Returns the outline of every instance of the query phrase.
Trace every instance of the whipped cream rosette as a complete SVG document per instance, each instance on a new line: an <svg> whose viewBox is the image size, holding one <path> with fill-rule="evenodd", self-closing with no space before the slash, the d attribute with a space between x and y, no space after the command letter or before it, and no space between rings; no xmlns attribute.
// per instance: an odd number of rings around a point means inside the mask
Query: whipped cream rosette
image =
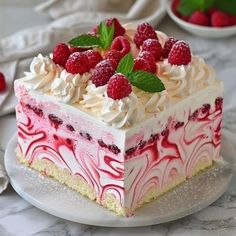
<svg viewBox="0 0 236 236"><path fill-rule="evenodd" d="M123 98L119 100L115 100L107 96L107 94L105 95L104 100L103 106L101 110L101 114L100 115L102 120L109 125L113 125L114 127L119 128L131 126L134 124L143 120L145 116L144 110L144 106L140 103L139 102L137 96L132 92L128 96Z"/></svg>
<svg viewBox="0 0 236 236"><path fill-rule="evenodd" d="M84 75L77 74L73 74L69 73L65 70L64 70L60 73L59 77L54 80L51 85L51 89L52 95L58 99L60 101L64 103L68 103L73 104L80 101L81 98L84 93L85 88L88 80L89 80L91 74L87 73L82 74Z"/></svg>
<svg viewBox="0 0 236 236"><path fill-rule="evenodd" d="M133 90L141 104L144 106L145 110L145 112L150 113L154 113L162 111L167 107L168 107L169 100L169 96L167 91L165 90L159 93L158 92L154 93L149 93L141 90L135 87L134 86Z"/></svg>
<svg viewBox="0 0 236 236"><path fill-rule="evenodd" d="M104 99L106 90L107 89L107 85L96 87L90 80L86 88L86 92L83 96L83 100L81 101L81 105L86 109L95 114L99 114L101 109L103 106Z"/></svg>
<svg viewBox="0 0 236 236"><path fill-rule="evenodd" d="M192 62L187 65L171 65L166 58L164 61L157 63L157 74L161 79L165 86L170 96L177 99L182 99L197 91L214 83L215 83L215 73L212 67L206 64L203 59L197 56L192 56Z"/></svg>
<svg viewBox="0 0 236 236"><path fill-rule="evenodd" d="M61 68L57 65L48 57L43 57L41 53L36 57L35 57L31 63L30 68L30 72L25 72L25 74L24 81L29 82L30 88L33 90L39 90L39 89L45 92L49 91L50 90L51 82L60 75Z"/></svg>

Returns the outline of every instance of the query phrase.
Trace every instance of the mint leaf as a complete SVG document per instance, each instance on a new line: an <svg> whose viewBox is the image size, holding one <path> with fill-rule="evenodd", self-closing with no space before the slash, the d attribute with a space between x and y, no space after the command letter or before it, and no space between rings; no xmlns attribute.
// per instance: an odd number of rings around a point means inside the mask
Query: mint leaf
<svg viewBox="0 0 236 236"><path fill-rule="evenodd" d="M206 12L209 8L213 7L213 6L215 2L215 0L199 0L200 4L200 9L198 9L204 12Z"/></svg>
<svg viewBox="0 0 236 236"><path fill-rule="evenodd" d="M164 90L165 90L164 84L161 81L157 76L148 72L140 70L130 74L128 77L128 78L132 85L136 86L138 88L147 92L153 93L156 92L160 92Z"/></svg>
<svg viewBox="0 0 236 236"><path fill-rule="evenodd" d="M117 72L120 73L121 73L127 76L133 71L134 63L134 59L131 53L129 53L125 55L120 61L117 67Z"/></svg>
<svg viewBox="0 0 236 236"><path fill-rule="evenodd" d="M159 78L155 75L145 71L140 70L140 71L133 72L134 64L134 59L131 53L128 53L121 59L119 63L117 68L117 72L123 74L127 77L131 84L144 91L152 93L156 92L160 92L164 90L165 90L165 88L163 84Z"/></svg>
<svg viewBox="0 0 236 236"><path fill-rule="evenodd" d="M215 7L220 10L228 13L234 15L236 15L236 1L234 0L215 0Z"/></svg>
<svg viewBox="0 0 236 236"><path fill-rule="evenodd" d="M86 48L91 47L101 47L101 43L100 39L96 36L86 34L82 34L84 35L81 35L69 41L69 44L76 47Z"/></svg>
<svg viewBox="0 0 236 236"><path fill-rule="evenodd" d="M177 9L179 13L183 15L184 16L188 16L193 15L191 14L199 8L199 4L198 0L182 0L179 5Z"/></svg>
<svg viewBox="0 0 236 236"><path fill-rule="evenodd" d="M99 26L98 29L99 36L101 43L102 48L104 48L104 47L106 43L106 37L108 36L107 27L104 21L102 21Z"/></svg>
<svg viewBox="0 0 236 236"><path fill-rule="evenodd" d="M102 21L99 26L98 33L99 31L99 38L101 42L101 45L103 49L107 49L111 44L113 39L114 31L114 22L110 27L106 25L107 24L103 21Z"/></svg>
<svg viewBox="0 0 236 236"><path fill-rule="evenodd" d="M113 22L111 27L108 28L108 35L107 42L108 46L106 47L109 47L112 43L115 31L115 29L114 22Z"/></svg>
<svg viewBox="0 0 236 236"><path fill-rule="evenodd" d="M181 0L181 1L178 7L178 12L185 16L191 16L194 11L199 10L204 12L208 10L208 9L214 5L215 0Z"/></svg>
<svg viewBox="0 0 236 236"><path fill-rule="evenodd" d="M99 47L103 49L108 49L111 44L113 39L114 33L114 22L111 26L107 26L105 22L104 21L100 23L98 30L99 36L97 36L86 34L79 35L78 37L74 38L71 40L69 42L70 45L79 47L83 48L87 48L91 47L95 48Z"/></svg>

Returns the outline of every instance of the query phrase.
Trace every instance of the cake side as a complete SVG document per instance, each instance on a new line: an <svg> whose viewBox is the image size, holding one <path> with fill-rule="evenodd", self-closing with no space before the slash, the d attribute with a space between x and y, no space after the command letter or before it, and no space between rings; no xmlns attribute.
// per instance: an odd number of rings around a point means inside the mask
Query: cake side
<svg viewBox="0 0 236 236"><path fill-rule="evenodd" d="M83 118L76 113L69 113L62 106L66 105L53 101L51 106L48 98L44 98L40 94L30 93L19 80L16 84L16 94L25 94L17 107L18 135L18 156L21 162L49 176L53 177L59 181L120 215L132 215L133 211L144 203L152 200L186 180L200 171L212 165L212 162L219 160L220 137L222 113L222 84L218 82L215 86L211 86L176 104L166 111L136 127L122 131L124 135L113 134L99 131L100 126L89 127L86 117ZM52 121L49 117L50 114L56 115ZM89 133L92 129L97 131L92 133L93 138ZM104 139L110 148L105 147ZM124 143L118 147L117 143ZM210 154L206 149L211 150Z"/></svg>
<svg viewBox="0 0 236 236"><path fill-rule="evenodd" d="M187 98L183 101L173 106L167 111L162 113L158 116L136 128L131 129L129 134L126 136L125 173L125 189L126 193L125 202L126 206L132 211L144 203L152 200L208 167L220 160L221 128L222 122L223 86L220 82L214 86L210 86Z"/></svg>
<svg viewBox="0 0 236 236"><path fill-rule="evenodd" d="M19 80L15 84L15 89L19 102L16 108L17 123L18 129L18 148L17 155L20 162L45 174L54 178L91 199L96 200L99 204L106 205L110 209L121 215L125 215L125 211L121 208L124 204L124 160L123 149L124 133L118 130L112 133L112 130L102 126L98 123L94 123L85 116L78 114L78 109L65 109L67 105L51 100L40 93L28 91L24 83ZM113 199L113 204L106 204Z"/></svg>

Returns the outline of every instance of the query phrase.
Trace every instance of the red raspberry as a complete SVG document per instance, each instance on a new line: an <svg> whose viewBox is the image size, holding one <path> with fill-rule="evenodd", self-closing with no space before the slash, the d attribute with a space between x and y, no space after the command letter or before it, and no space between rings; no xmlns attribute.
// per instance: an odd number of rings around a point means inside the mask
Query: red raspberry
<svg viewBox="0 0 236 236"><path fill-rule="evenodd" d="M178 11L178 7L180 3L181 0L173 0L171 7L172 10L176 16L180 17L180 13Z"/></svg>
<svg viewBox="0 0 236 236"><path fill-rule="evenodd" d="M67 44L63 43L58 43L60 44L57 44L53 51L53 60L55 63L60 65L64 67L66 62L69 57L71 53L69 48Z"/></svg>
<svg viewBox="0 0 236 236"><path fill-rule="evenodd" d="M112 59L107 59L103 61L107 61L107 63L111 64L111 65L116 71L118 64L118 62L116 60Z"/></svg>
<svg viewBox="0 0 236 236"><path fill-rule="evenodd" d="M188 22L190 17L188 16L181 16L180 18L185 21Z"/></svg>
<svg viewBox="0 0 236 236"><path fill-rule="evenodd" d="M150 66L146 60L142 58L137 57L134 61L134 66L133 70L136 71L142 70L143 71L151 72L151 70Z"/></svg>
<svg viewBox="0 0 236 236"><path fill-rule="evenodd" d="M227 14L221 11L215 11L211 16L211 23L213 27L223 27L230 26L230 16Z"/></svg>
<svg viewBox="0 0 236 236"><path fill-rule="evenodd" d="M113 41L111 45L111 50L114 50L119 51L122 57L127 54L130 50L131 49L129 41L124 37L123 36L120 36L116 37Z"/></svg>
<svg viewBox="0 0 236 236"><path fill-rule="evenodd" d="M114 32L114 37L112 38L115 38L119 36L121 36L125 34L125 28L123 28L117 18L110 18L106 20L107 27L108 26L112 26L112 23L114 23L114 27L115 31Z"/></svg>
<svg viewBox="0 0 236 236"><path fill-rule="evenodd" d="M139 24L137 28L137 32L147 35L153 36L157 36L154 28L148 23L142 23L140 24Z"/></svg>
<svg viewBox="0 0 236 236"><path fill-rule="evenodd" d="M107 92L108 97L109 97L115 100L119 99L119 100L125 97L130 96L128 95L132 92L132 88L128 80L123 74L117 73L118 74L113 75L110 79L108 83Z"/></svg>
<svg viewBox="0 0 236 236"><path fill-rule="evenodd" d="M104 67L109 66L116 70L118 63L113 59L105 59L107 60L103 60L97 64L95 68Z"/></svg>
<svg viewBox="0 0 236 236"><path fill-rule="evenodd" d="M1 72L0 73L0 93L6 91L7 86L4 74Z"/></svg>
<svg viewBox="0 0 236 236"><path fill-rule="evenodd" d="M113 39L119 36L121 36L125 34L125 28L123 28L117 18L110 18L105 21L105 22L107 26L112 26L112 23L114 23L114 34ZM98 27L100 26L95 26L92 30L92 34L97 34L98 32Z"/></svg>
<svg viewBox="0 0 236 236"><path fill-rule="evenodd" d="M165 43L163 51L163 56L164 58L168 58L168 56L170 52L173 45L177 42L179 41L175 38L174 37L170 37Z"/></svg>
<svg viewBox="0 0 236 236"><path fill-rule="evenodd" d="M107 52L105 56L106 59L112 59L115 60L118 64L120 60L121 60L122 56L120 52L116 50L111 50Z"/></svg>
<svg viewBox="0 0 236 236"><path fill-rule="evenodd" d="M145 40L142 47L142 51L147 51L153 54L154 57L156 61L160 60L162 56L162 47L158 40L154 39L148 39L146 40Z"/></svg>
<svg viewBox="0 0 236 236"><path fill-rule="evenodd" d="M135 43L137 48L141 48L140 47L147 38L147 36L143 34L141 34L137 32L136 32L134 36L134 43Z"/></svg>
<svg viewBox="0 0 236 236"><path fill-rule="evenodd" d="M150 24L146 23L141 23L143 24L139 24L137 28L137 31L134 36L134 41L137 47L140 48L140 47L146 39L157 39L158 41L157 35L154 29Z"/></svg>
<svg viewBox="0 0 236 236"><path fill-rule="evenodd" d="M87 56L90 67L90 69L93 68L103 59L101 55L98 51L94 50L88 50L82 53L85 54Z"/></svg>
<svg viewBox="0 0 236 236"><path fill-rule="evenodd" d="M211 8L207 10L207 14L211 16L215 11L219 11L216 9L218 8L212 7Z"/></svg>
<svg viewBox="0 0 236 236"><path fill-rule="evenodd" d="M151 73L155 73L157 68L155 59L153 55L149 52L145 51L143 51L143 53L142 51L138 57L143 59L146 60L150 67L150 71Z"/></svg>
<svg viewBox="0 0 236 236"><path fill-rule="evenodd" d="M189 22L196 25L207 26L211 25L210 24L210 20L209 17L206 13L199 11L195 11L191 16L189 19Z"/></svg>
<svg viewBox="0 0 236 236"><path fill-rule="evenodd" d="M71 54L67 61L65 65L67 72L74 74L78 74L76 73L82 74L89 71L90 69L90 65L87 57L84 53L80 52L76 52L72 54Z"/></svg>
<svg viewBox="0 0 236 236"><path fill-rule="evenodd" d="M91 78L93 84L97 87L99 87L107 84L112 75L115 73L115 69L112 67L108 65L106 65L104 66L96 67L92 73Z"/></svg>
<svg viewBox="0 0 236 236"><path fill-rule="evenodd" d="M169 54L168 58L168 62L172 65L186 65L190 63L191 61L191 52L189 46L186 42L182 41L177 41L173 46Z"/></svg>
<svg viewBox="0 0 236 236"><path fill-rule="evenodd" d="M49 114L48 117L50 121L56 129L61 125L63 124L63 120L58 117L57 116L53 114Z"/></svg>
<svg viewBox="0 0 236 236"><path fill-rule="evenodd" d="M231 15L230 18L230 25L236 25L236 15Z"/></svg>
<svg viewBox="0 0 236 236"><path fill-rule="evenodd" d="M72 46L68 49L70 49L70 52L71 54L75 52L83 52L88 50L88 48L85 48L73 47Z"/></svg>

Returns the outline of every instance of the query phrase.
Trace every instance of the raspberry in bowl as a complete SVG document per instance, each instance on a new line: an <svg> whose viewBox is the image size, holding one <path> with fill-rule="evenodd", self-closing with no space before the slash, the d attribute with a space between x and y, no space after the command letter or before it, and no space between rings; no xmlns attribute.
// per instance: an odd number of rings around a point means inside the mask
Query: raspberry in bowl
<svg viewBox="0 0 236 236"><path fill-rule="evenodd" d="M219 38L228 37L236 34L236 14L230 14L218 9L213 6L209 8L206 7L204 11L197 8L197 6L195 10L184 10L185 15L180 13L184 11L179 10L180 5L183 0L171 0L167 6L167 10L168 14L172 19L178 25L185 30L193 34L201 37L212 38ZM212 1L204 1L207 2L214 2ZM198 1L201 2L203 1Z"/></svg>

